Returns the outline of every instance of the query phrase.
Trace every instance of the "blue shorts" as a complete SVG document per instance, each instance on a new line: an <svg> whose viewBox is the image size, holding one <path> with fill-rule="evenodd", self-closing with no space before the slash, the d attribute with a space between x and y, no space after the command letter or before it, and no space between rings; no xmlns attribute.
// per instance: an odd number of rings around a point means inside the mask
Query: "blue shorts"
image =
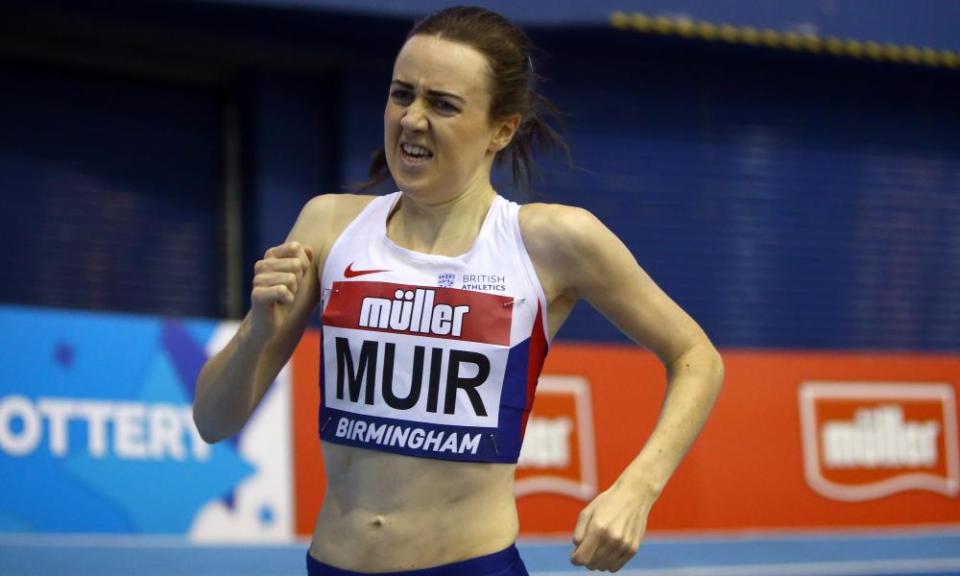
<svg viewBox="0 0 960 576"><path fill-rule="evenodd" d="M501 551L488 555L439 566L413 570L382 573L376 573L377 576L529 576L515 546L511 546ZM324 564L313 558L308 552L306 557L308 576L363 576L369 574L341 569Z"/></svg>

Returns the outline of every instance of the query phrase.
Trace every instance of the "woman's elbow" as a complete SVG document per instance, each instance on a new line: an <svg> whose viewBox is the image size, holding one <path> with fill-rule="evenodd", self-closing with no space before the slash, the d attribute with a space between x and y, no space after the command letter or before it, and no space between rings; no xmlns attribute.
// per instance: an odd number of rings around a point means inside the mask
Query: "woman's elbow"
<svg viewBox="0 0 960 576"><path fill-rule="evenodd" d="M214 444L222 440L227 436L215 428L209 416L204 415L201 404L195 400L193 404L193 419L194 425L201 439L208 444Z"/></svg>
<svg viewBox="0 0 960 576"><path fill-rule="evenodd" d="M725 374L725 366L723 358L719 351L711 345L712 356L711 365L718 386L722 386Z"/></svg>
<svg viewBox="0 0 960 576"><path fill-rule="evenodd" d="M705 364L707 368L708 375L706 379L707 384L712 390L712 394L714 401L722 390L725 376L725 367L723 357L715 347L711 344L707 350Z"/></svg>
<svg viewBox="0 0 960 576"><path fill-rule="evenodd" d="M723 357L710 341L706 339L690 347L687 352L670 365L675 370L682 370L681 366L693 370L697 373L697 377L704 387L712 390L714 396L719 393L722 387L725 374L725 367Z"/></svg>
<svg viewBox="0 0 960 576"><path fill-rule="evenodd" d="M194 426L200 438L208 444L215 444L218 440L207 427L205 424L205 420L201 417L200 412L196 403L193 404L193 420Z"/></svg>

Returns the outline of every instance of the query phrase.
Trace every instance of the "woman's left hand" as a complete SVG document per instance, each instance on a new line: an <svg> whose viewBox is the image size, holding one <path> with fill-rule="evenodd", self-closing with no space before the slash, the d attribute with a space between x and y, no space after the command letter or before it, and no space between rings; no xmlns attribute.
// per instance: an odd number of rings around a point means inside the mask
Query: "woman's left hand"
<svg viewBox="0 0 960 576"><path fill-rule="evenodd" d="M610 489L598 495L579 515L574 534L574 549L571 556L571 562L575 565L582 565L591 570L617 571L625 565L637 552L646 529L647 518L655 498L641 490L633 490L617 481Z"/></svg>

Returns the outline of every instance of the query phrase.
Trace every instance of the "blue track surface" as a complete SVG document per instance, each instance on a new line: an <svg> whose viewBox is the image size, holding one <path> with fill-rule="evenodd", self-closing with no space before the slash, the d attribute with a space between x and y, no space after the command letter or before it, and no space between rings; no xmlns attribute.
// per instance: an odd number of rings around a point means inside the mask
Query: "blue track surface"
<svg viewBox="0 0 960 576"><path fill-rule="evenodd" d="M621 573L646 576L708 575L712 576L755 575L908 575L960 574L960 530L918 533L846 534L809 536L761 535L697 538L649 537L638 555ZM77 536L56 537L20 536L0 536L0 575L7 576L160 576L189 574L199 576L300 576L304 574L305 544L280 546L220 546L192 545L180 539L139 539ZM557 541L527 541L519 543L521 552L531 573L552 576L587 572L569 564L570 545Z"/></svg>

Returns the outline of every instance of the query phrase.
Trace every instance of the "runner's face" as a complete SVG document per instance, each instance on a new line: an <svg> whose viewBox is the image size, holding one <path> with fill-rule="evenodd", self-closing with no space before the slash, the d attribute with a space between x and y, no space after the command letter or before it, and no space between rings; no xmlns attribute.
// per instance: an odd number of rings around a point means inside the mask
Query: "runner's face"
<svg viewBox="0 0 960 576"><path fill-rule="evenodd" d="M385 152L391 174L401 190L426 198L448 199L480 186L489 186L490 169L499 144L495 144L496 128L490 123L489 65L482 54L469 46L432 36L417 35L405 43L397 57L384 116Z"/></svg>

